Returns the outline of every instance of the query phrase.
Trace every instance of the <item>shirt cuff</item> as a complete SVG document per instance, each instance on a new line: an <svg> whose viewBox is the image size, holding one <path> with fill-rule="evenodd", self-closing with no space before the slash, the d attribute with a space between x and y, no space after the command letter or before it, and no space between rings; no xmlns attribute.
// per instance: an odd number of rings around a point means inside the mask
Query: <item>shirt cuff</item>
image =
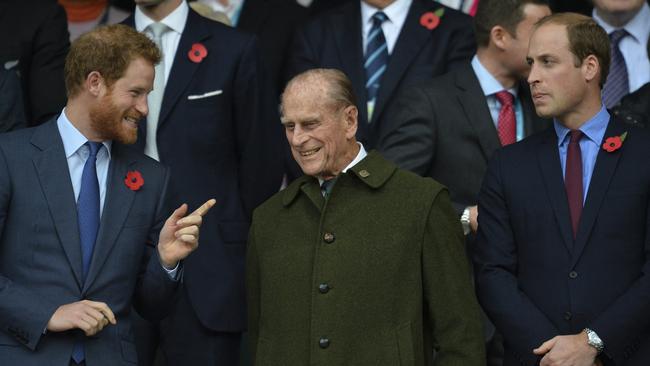
<svg viewBox="0 0 650 366"><path fill-rule="evenodd" d="M165 266L161 264L162 267L165 271L171 280L176 281L178 280L178 275L180 263L180 260L173 269L169 269L165 267Z"/></svg>

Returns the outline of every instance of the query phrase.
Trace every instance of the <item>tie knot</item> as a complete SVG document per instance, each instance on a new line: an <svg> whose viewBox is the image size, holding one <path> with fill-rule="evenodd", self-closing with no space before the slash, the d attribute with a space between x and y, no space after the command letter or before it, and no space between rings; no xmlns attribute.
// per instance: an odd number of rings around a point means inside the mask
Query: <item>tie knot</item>
<svg viewBox="0 0 650 366"><path fill-rule="evenodd" d="M150 24L148 27L152 33L154 37L154 39L160 39L163 34L168 30L168 27L164 23L157 22Z"/></svg>
<svg viewBox="0 0 650 366"><path fill-rule="evenodd" d="M612 46L618 46L618 45L622 39L628 35L628 32L624 29L618 29L612 32L611 32L609 36Z"/></svg>
<svg viewBox="0 0 650 366"><path fill-rule="evenodd" d="M583 135L582 131L578 130L571 130L570 133L570 143L578 143L583 136Z"/></svg>
<svg viewBox="0 0 650 366"><path fill-rule="evenodd" d="M377 11L372 17L374 27L375 26L379 26L388 19L387 15L383 12L381 11Z"/></svg>
<svg viewBox="0 0 650 366"><path fill-rule="evenodd" d="M89 148L89 156L92 157L96 157L103 144L99 142L87 141L86 144Z"/></svg>
<svg viewBox="0 0 650 366"><path fill-rule="evenodd" d="M502 106L511 105L512 105L514 101L514 97L510 92L503 90L501 91L500 91L495 94L497 99Z"/></svg>

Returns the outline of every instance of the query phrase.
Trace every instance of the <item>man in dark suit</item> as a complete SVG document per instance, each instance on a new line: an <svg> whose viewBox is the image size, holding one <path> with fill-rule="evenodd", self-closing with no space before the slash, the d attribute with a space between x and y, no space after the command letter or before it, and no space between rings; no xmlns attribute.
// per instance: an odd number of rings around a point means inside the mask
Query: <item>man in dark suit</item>
<svg viewBox="0 0 650 366"><path fill-rule="evenodd" d="M454 206L468 239L468 248L472 248L474 235L467 235L476 231L478 193L490 156L501 146L512 143L546 127L550 124L536 116L525 80L529 69L525 59L530 33L534 23L551 12L545 0L482 0L479 4L474 21L474 26L478 49L472 61L447 74L403 91L394 102L384 125L380 127L378 151L401 167L435 179L449 188ZM502 352L499 337L495 337L494 327L486 318L485 325L489 365L500 365Z"/></svg>
<svg viewBox="0 0 650 366"><path fill-rule="evenodd" d="M365 0L349 2L312 20L297 34L289 66L290 76L309 69L320 67L341 69L352 81L355 92L358 96L359 120L357 138L369 148L374 148L376 144L376 130L386 122L386 112L398 91L420 80L443 74L469 60L476 49L469 16L430 0Z"/></svg>
<svg viewBox="0 0 650 366"><path fill-rule="evenodd" d="M245 310L244 271L245 246L252 210L280 188L282 173L281 133L276 101L264 77L255 38L198 15L182 0L138 0L134 16L124 22L156 39L156 29L162 29L159 40L163 55L163 66L156 78L154 91L149 97L151 113L142 125L136 146L170 167L172 174L170 181L171 200L174 205L182 199L191 204L200 203L205 196L215 197L218 203L208 216L217 225L203 228L202 241L209 244L200 247L197 253L185 262L183 283L171 315L160 324L160 340L168 365L238 365L241 332L246 328ZM139 348L147 358L155 351L155 341L153 347Z"/></svg>
<svg viewBox="0 0 650 366"><path fill-rule="evenodd" d="M355 138L358 112L350 80L339 70L315 69L299 75L290 81L282 96L282 120L293 155L305 174L256 209L247 254L247 284L251 348L255 366L281 365L286 366L325 365L385 366L401 365L424 366L484 366L484 352L478 308L471 285L468 262L463 250L461 230L450 203L446 189L438 183L399 169L375 152L368 153Z"/></svg>
<svg viewBox="0 0 650 366"><path fill-rule="evenodd" d="M53 0L0 0L0 66L8 69L17 70L20 76L25 110L25 118L30 126L38 125L50 119L61 111L66 102L64 78L63 73L64 61L70 45L67 27L66 15L62 7Z"/></svg>
<svg viewBox="0 0 650 366"><path fill-rule="evenodd" d="M532 68L528 80L537 113L541 116L554 119L553 127L496 152L491 160L479 197L479 224L475 258L478 296L483 307L505 339L505 366L522 365L590 366L595 365L637 366L648 365L650 358L650 277L650 200L650 170L646 157L650 155L650 136L647 130L628 125L611 118L601 99L601 93L609 68L609 47L607 33L590 18L579 14L565 13L543 18L532 32L527 59Z"/></svg>
<svg viewBox="0 0 650 366"><path fill-rule="evenodd" d="M169 172L154 161L126 147L136 139L138 118L147 113L146 95L151 90L154 74L154 64L160 60L160 52L149 39L125 26L110 26L80 37L72 46L66 62L66 77L69 101L60 116L38 127L5 134L0 137L0 315L0 363L4 365L38 366L43 365L130 365L137 362L130 313L132 301L142 314L152 319L163 318L172 301L180 271L179 262L197 247L201 217L215 203L212 199L186 218L187 205L182 205L165 221L168 206L165 199Z"/></svg>

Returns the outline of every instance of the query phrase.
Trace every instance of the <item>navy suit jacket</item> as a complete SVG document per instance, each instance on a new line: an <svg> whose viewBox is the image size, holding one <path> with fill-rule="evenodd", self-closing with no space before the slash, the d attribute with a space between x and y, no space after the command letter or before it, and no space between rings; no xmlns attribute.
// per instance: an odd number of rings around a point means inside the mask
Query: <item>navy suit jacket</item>
<svg viewBox="0 0 650 366"><path fill-rule="evenodd" d="M184 286L194 310L204 327L217 331L242 331L246 328L244 278L245 249L252 210L280 188L282 176L282 140L276 99L264 76L255 37L203 17L190 9L166 85L158 123L157 140L160 161L171 169L170 189L172 205L178 206L185 201L193 208L199 207L209 196L218 201L205 218L215 224L201 227L201 244L192 256L184 261ZM200 63L194 63L187 57L193 43L202 43L209 53ZM137 146L143 151L146 138L145 123L140 123ZM133 26L135 21L130 17L124 23ZM216 92L213 96L195 98L211 92Z"/></svg>
<svg viewBox="0 0 650 366"><path fill-rule="evenodd" d="M41 126L0 135L0 364L28 366L68 365L75 340L85 338L87 365L131 365L137 361L130 316L132 302L141 314L153 320L162 318L172 301L176 285L163 270L154 247L162 224L170 212L164 202L169 172L152 160L117 143L113 143L106 185L106 197L99 231L87 279L82 281L82 264L76 205L63 145L55 119ZM83 299L106 302L117 318L117 326L110 325L94 336L86 338L80 330L43 334L49 319L60 305L76 302ZM133 170L141 172L145 184L137 191L131 191L124 183L126 173Z"/></svg>
<svg viewBox="0 0 650 366"><path fill-rule="evenodd" d="M555 132L552 128L497 151L490 163L479 197L479 229L475 254L478 297L482 305L505 339L505 365L535 365L539 359L531 351L556 335L577 334L587 327L593 329L605 343L605 365L630 366L644 366L650 363L650 168L647 162L650 151L650 131L610 120L604 138L628 133L620 149L610 153L601 148L597 157L575 241L573 236Z"/></svg>
<svg viewBox="0 0 650 366"><path fill-rule="evenodd" d="M290 77L312 68L333 68L342 70L352 81L359 108L359 123L357 137L368 148L375 148L377 129L385 123L386 111L393 102L398 90L428 78L443 74L471 59L475 51L475 43L470 16L430 0L413 0L382 79L370 125L367 116L367 105L365 85L364 53L362 41L362 33L360 1L353 1L315 18L296 34L293 51L289 64ZM434 11L444 7L444 13L437 28L430 30L420 24L420 19L423 14Z"/></svg>

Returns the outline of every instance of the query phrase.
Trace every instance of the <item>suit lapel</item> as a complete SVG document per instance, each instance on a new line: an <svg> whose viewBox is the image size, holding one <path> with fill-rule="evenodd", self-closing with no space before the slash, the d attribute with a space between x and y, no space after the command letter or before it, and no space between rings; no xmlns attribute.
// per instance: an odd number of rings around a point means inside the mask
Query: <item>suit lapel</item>
<svg viewBox="0 0 650 366"><path fill-rule="evenodd" d="M458 101L462 107L468 121L473 128L479 141L480 146L486 161L491 157L494 152L501 147L497 132L488 107L486 98L478 80L470 64L454 72L455 76L456 86L460 92L458 97Z"/></svg>
<svg viewBox="0 0 650 366"><path fill-rule="evenodd" d="M118 236L121 233L124 223L129 212L136 192L128 189L124 182L125 177L127 172L135 160L130 158L125 154L124 147L117 143L113 143L111 154L111 160L106 183L106 193L100 226L90 266L86 280L83 287L83 292L87 291L90 286L98 274L115 243Z"/></svg>
<svg viewBox="0 0 650 366"><path fill-rule="evenodd" d="M41 149L40 153L35 155L33 162L39 178L41 186L49 208L56 230L59 239L79 287L82 288L82 263L76 204L63 144L56 123L55 119L36 129L32 139L32 144Z"/></svg>
<svg viewBox="0 0 650 366"><path fill-rule="evenodd" d="M547 195L550 202L563 239L569 253L571 253L574 243L569 211L559 155L557 143L557 136L555 131L552 127L546 130L543 140L540 144L538 151L538 161L544 180Z"/></svg>
<svg viewBox="0 0 650 366"><path fill-rule="evenodd" d="M360 128L365 127L361 124L367 122L367 110L365 107L367 103L365 87L365 75L363 51L362 31L360 9L360 2L356 1L335 11L332 18L332 25L330 29L334 32L334 36L336 43L339 57L342 65L342 69L345 70L353 85L358 99L360 118ZM354 45L352 50L350 45Z"/></svg>
<svg viewBox="0 0 650 366"><path fill-rule="evenodd" d="M159 119L159 128L165 123L167 118L171 111L179 100L192 79L194 74L201 63L194 63L188 58L188 53L194 43L201 42L210 37L210 33L203 27L205 20L191 9L190 9L184 30L181 36L170 73L165 88ZM221 56L208 49L208 53L207 58L213 57L213 58ZM207 59L202 62L208 62Z"/></svg>
<svg viewBox="0 0 650 366"><path fill-rule="evenodd" d="M430 30L420 25L419 19L423 13L430 10L432 11L439 6L432 2L429 6L424 5L422 1L414 0L406 18L392 53L385 73L382 79L372 119L373 122L377 120L381 114L387 102L392 98L396 88L399 83L413 61L422 50L425 44L436 30Z"/></svg>
<svg viewBox="0 0 650 366"><path fill-rule="evenodd" d="M600 147L599 150L586 197L585 204L582 212L577 234L572 265L575 265L590 236L595 221L607 191L609 184L618 164L619 158L626 148L624 143L620 149L610 154ZM624 131L624 125L615 123L610 119L604 138L621 135Z"/></svg>

